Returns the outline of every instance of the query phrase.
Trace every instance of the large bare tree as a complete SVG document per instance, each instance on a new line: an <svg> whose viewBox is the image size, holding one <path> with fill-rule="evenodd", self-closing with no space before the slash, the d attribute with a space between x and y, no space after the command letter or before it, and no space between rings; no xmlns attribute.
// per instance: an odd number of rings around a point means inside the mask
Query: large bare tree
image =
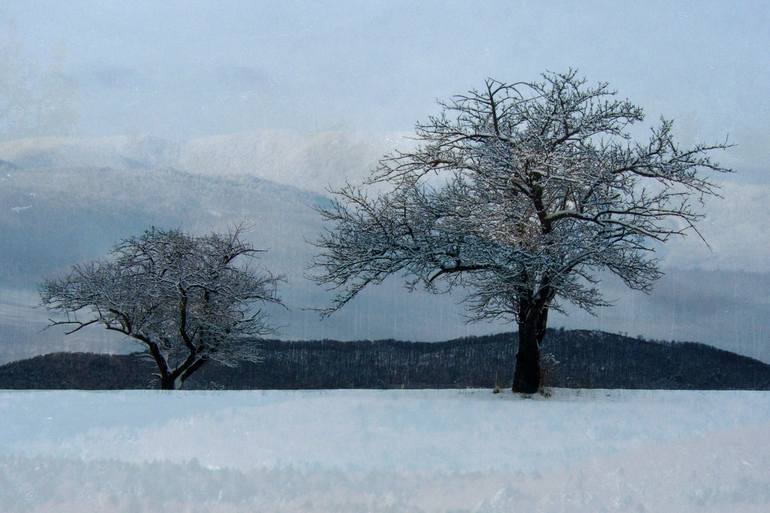
<svg viewBox="0 0 770 513"><path fill-rule="evenodd" d="M405 275L410 288L421 284L436 293L458 288L465 294L471 320L502 318L518 322L518 349L512 390L531 393L540 385L540 345L544 337L549 310L561 308L565 300L589 311L607 304L596 286L598 270L609 270L633 289L647 291L661 274L655 254L657 245L693 229L702 215L698 208L704 197L719 193L708 172L730 172L711 159L711 152L729 147L727 142L682 148L673 137L671 121L662 119L643 142L631 136L630 128L644 119L643 109L619 97L606 83L590 85L572 70L562 74L545 73L540 81L508 84L489 79L482 88L440 103L441 113L416 127L416 143L410 151L398 151L383 158L363 186L348 186L336 191L332 205L320 210L330 226L316 244L321 250L314 262L317 280L338 291L326 315L342 307L366 287L394 275ZM367 195L366 186L385 191Z"/></svg>
<svg viewBox="0 0 770 513"><path fill-rule="evenodd" d="M179 389L191 375L210 360L231 366L242 360L255 360L259 357L252 338L271 332L264 313L258 306L264 303L280 303L277 293L278 278L267 272L257 272L240 260L255 256L257 250L240 239L241 231L239 227L225 235L193 236L177 230L161 230L153 228L139 236L127 238L113 247L109 259L76 265L65 276L44 281L40 287L42 301L49 309L66 314L66 319L51 320L52 325L71 326L68 335L94 323L126 335L141 343L158 368L161 389Z"/></svg>

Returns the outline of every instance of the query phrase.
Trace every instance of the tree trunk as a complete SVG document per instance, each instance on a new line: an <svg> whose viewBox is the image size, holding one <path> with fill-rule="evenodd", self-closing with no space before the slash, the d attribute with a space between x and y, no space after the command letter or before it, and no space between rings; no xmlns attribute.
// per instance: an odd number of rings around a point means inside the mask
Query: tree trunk
<svg viewBox="0 0 770 513"><path fill-rule="evenodd" d="M176 390L181 387L181 383L170 374L167 374L160 377L160 388L163 390Z"/></svg>
<svg viewBox="0 0 770 513"><path fill-rule="evenodd" d="M540 389L541 383L540 352L540 346L544 337L548 311L546 307L541 309L533 309L523 312L519 319L518 346L512 390L513 392L530 394L535 393Z"/></svg>
<svg viewBox="0 0 770 513"><path fill-rule="evenodd" d="M158 368L160 381L160 388L163 390L172 390L176 389L175 380L170 371L166 357L161 350L158 344L152 341L148 338L142 335L141 338L137 337L147 345L148 351Z"/></svg>
<svg viewBox="0 0 770 513"><path fill-rule="evenodd" d="M208 358L203 357L198 359L191 365L184 370L179 376L180 386L181 387L191 375L202 367L208 362Z"/></svg>
<svg viewBox="0 0 770 513"><path fill-rule="evenodd" d="M540 386L540 361L539 346L533 330L526 326L527 323L519 323L518 340L518 350L516 356L516 360L513 384L512 389L514 392L531 394L537 392Z"/></svg>

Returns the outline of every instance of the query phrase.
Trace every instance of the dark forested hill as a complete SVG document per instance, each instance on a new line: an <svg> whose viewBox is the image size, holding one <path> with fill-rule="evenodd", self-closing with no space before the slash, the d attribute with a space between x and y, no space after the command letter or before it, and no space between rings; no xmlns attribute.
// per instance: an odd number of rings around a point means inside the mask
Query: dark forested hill
<svg viewBox="0 0 770 513"><path fill-rule="evenodd" d="M403 342L390 340L349 342L325 341L262 341L264 359L260 364L245 363L233 369L213 364L203 368L185 384L188 389L226 388L231 389L367 388L493 387L496 382L502 387L510 386L515 350L512 340L517 336L511 333L433 343ZM707 389L770 389L770 365L742 356L698 343L673 343L651 342L602 332L549 330L543 348L557 363L548 365L546 380L548 386L598 388ZM56 353L10 363L0 367L0 388L67 388L92 389L154 388L153 363L136 355L104 355L77 353Z"/></svg>

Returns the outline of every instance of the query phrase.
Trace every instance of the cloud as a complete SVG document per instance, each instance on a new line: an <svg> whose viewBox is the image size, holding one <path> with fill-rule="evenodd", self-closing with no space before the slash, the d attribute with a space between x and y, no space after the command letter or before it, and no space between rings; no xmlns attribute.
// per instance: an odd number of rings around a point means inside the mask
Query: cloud
<svg viewBox="0 0 770 513"><path fill-rule="evenodd" d="M101 89L135 89L145 84L146 80L142 73L135 69L123 66L106 64L93 65L81 70L76 76L86 86L94 86Z"/></svg>
<svg viewBox="0 0 770 513"><path fill-rule="evenodd" d="M248 66L232 66L228 67L220 68L217 78L221 80L222 84L237 89L245 89L249 90L262 89L271 84L270 76L263 70L259 68Z"/></svg>
<svg viewBox="0 0 770 513"><path fill-rule="evenodd" d="M689 269L696 268L714 270L719 269L736 271L740 270L763 273L770 272L770 231L767 226L768 210L770 203L770 184L740 184L723 180L721 193L724 198L707 198L703 210L707 217L697 226L710 246L705 245L693 232L688 237L671 241L666 248L665 266Z"/></svg>
<svg viewBox="0 0 770 513"><path fill-rule="evenodd" d="M605 276L601 287L606 296L614 301L614 306L599 310L595 318L570 306L568 316L556 315L552 318L553 324L573 328L598 329L615 332L626 332L631 336L641 335L657 339L701 342L770 362L770 273L722 270L686 269L669 268L649 295L627 289L618 279Z"/></svg>
<svg viewBox="0 0 770 513"><path fill-rule="evenodd" d="M17 279L15 287L29 287L40 273L100 255L117 239L151 224L177 226L199 230L223 229L228 223L245 217L259 222L254 244L271 250L263 259L267 266L290 277L283 291L292 311L276 310L274 318L284 338L391 338L435 340L515 329L512 324L465 324L458 296L432 296L422 292L407 294L398 278L367 291L331 319L320 323L316 314L301 308L326 305L328 294L302 276L314 250L306 241L315 239L321 223L312 206L321 196L261 181L255 177L320 192L330 183L337 186L346 179L359 181L382 154L402 143L398 134L330 132L308 134L274 130L206 137L170 146L156 139L115 137L89 140L51 139L16 141L0 145L0 158L21 164L30 161L29 155L49 155L54 169L8 169L3 191L9 207L34 204L34 208L18 213L0 210L0 216L9 244L2 247L3 265L0 274ZM700 226L713 248L709 250L694 235L662 247L665 275L649 296L627 290L618 280L606 279L601 285L609 299L616 299L616 307L601 310L595 318L573 309L569 317L554 315L551 325L597 329L664 339L701 341L770 361L770 235L763 225L770 196L770 185L724 183L724 199L710 199L705 207L708 217ZM31 340L38 336L19 327L14 333L18 340ZM60 338L51 341L51 347L62 347ZM161 170L156 167L172 167L186 171ZM79 168L56 169L64 164ZM89 163L99 169L85 169Z"/></svg>

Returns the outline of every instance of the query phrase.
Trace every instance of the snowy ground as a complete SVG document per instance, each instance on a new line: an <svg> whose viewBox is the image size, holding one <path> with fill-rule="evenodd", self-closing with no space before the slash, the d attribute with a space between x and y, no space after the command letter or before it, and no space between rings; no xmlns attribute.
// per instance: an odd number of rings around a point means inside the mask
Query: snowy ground
<svg viewBox="0 0 770 513"><path fill-rule="evenodd" d="M491 394L488 390L398 391L104 392L0 392L0 512L47 512L61 513L114 512L426 512L598 512L602 511L661 512L770 512L770 392L556 391L550 399Z"/></svg>

